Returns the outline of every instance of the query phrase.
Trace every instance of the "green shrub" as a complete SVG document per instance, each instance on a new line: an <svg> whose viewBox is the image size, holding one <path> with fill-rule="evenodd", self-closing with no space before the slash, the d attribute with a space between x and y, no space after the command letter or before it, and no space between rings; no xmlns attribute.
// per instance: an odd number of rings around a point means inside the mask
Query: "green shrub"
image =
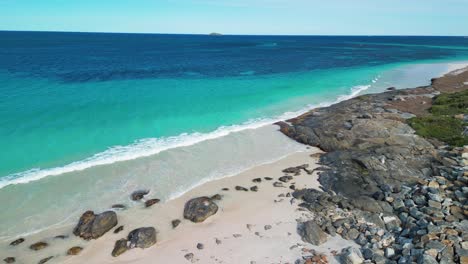
<svg viewBox="0 0 468 264"><path fill-rule="evenodd" d="M436 116L432 115L434 116L418 117L412 118L408 120L409 124L413 127L418 135L428 138L434 138L447 143L448 144L456 146L462 146L468 144L468 137L462 136L462 132L464 127L464 123L460 120L454 118L450 116Z"/></svg>

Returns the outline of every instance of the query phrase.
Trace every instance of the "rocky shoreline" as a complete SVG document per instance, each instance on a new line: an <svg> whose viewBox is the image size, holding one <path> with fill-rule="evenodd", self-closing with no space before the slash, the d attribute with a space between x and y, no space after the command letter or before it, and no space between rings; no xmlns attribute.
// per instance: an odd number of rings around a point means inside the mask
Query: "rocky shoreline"
<svg viewBox="0 0 468 264"><path fill-rule="evenodd" d="M439 141L418 136L406 121L411 118L428 114L433 98L442 93L460 92L468 89L468 73L466 69L432 80L431 86L402 90L389 89L384 93L360 96L329 107L316 109L296 118L278 124L284 134L302 143L320 148L326 152L320 159L322 166L319 179L324 192L311 189L294 191L293 196L303 201L300 206L314 213L315 226L305 224L306 230L315 228L315 237L321 237L321 231L333 236L338 235L354 241L361 246L361 250L345 249L340 260L344 263L468 263L468 207L467 203L468 187L468 147L450 147ZM307 257L297 263L315 263L314 259ZM311 239L316 244L323 240ZM467 115L462 113L461 118L466 120ZM311 240L306 233L305 240Z"/></svg>
<svg viewBox="0 0 468 264"><path fill-rule="evenodd" d="M298 142L322 149L324 153L307 154L307 164L279 168L275 166L276 174L266 171L261 174L248 174L235 181L226 180L207 189L202 189L184 198L183 203L176 206L177 214L165 217L166 232L174 232L189 227L200 227L196 232L208 236L214 244L209 252L207 242L189 240L196 248L177 248L177 255L168 256L175 263L207 263L200 258L206 251L211 263L234 263L215 257L215 252L234 239L243 244L258 241L287 241L279 245L294 252L295 263L399 263L468 263L468 201L468 147L452 147L438 140L417 136L407 120L429 114L435 96L468 90L468 69L433 80L431 86L400 90L389 88L387 92L361 96L327 107L315 109L299 117L278 123L281 132ZM137 248L155 250L154 254L161 255L165 233L160 233L161 225L146 219L129 223L129 216L120 212L128 209L126 204L114 204L108 211L97 213L90 211L84 212L71 232L36 241L29 238L18 238L10 243L9 248L40 252L35 261L41 263L58 261L67 256L81 255L71 262L82 263L79 257L84 257L88 263L103 263L114 262L130 255L123 263L134 262ZM150 218L157 218L163 210L159 199L147 196L153 195L150 190L136 190L128 196L128 200L142 206L140 210L157 210ZM273 216L254 225L244 214L255 214L266 205L300 213L287 215L277 209L276 213L283 217L281 222ZM242 230L225 229L231 234L221 236L221 229L208 234L207 229L221 222L221 218L227 214L223 226L242 225ZM97 240L104 241L97 257L91 260L83 243ZM70 247L62 253L49 255L49 245L68 239ZM336 238L349 241L353 246L337 244L326 252L321 247ZM272 259L260 263L293 263L271 252ZM225 221L235 213L227 210L228 202L240 215L240 221ZM254 204L259 197L268 201L247 211L239 212L249 206L241 202ZM4 263L21 263L14 255L3 258ZM154 263L155 255L146 255L146 259L137 263ZM191 239L188 232L196 229L187 229L180 235ZM318 173L321 190L313 183ZM227 254L234 254L231 248L226 248ZM313 164L318 158L320 162L318 167ZM269 237L276 230L282 232ZM286 218L289 223L282 228ZM85 244L92 248L96 244ZM461 114L464 121L466 113Z"/></svg>

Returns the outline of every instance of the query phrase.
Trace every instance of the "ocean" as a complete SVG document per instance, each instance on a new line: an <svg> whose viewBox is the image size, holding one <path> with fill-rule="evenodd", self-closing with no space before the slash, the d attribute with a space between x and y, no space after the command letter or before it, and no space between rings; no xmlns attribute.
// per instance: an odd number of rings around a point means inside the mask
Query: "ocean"
<svg viewBox="0 0 468 264"><path fill-rule="evenodd" d="M468 61L468 39L460 37L274 36L229 36L30 32L0 32L0 146L0 201L0 240L76 221L77 216L86 209L104 210L112 204L127 201L130 191L141 188L151 188L161 199L170 199L206 181L235 174L250 167L278 159L305 148L281 135L271 123L293 117L315 107L322 106L363 93L379 92L390 86L403 88L429 84L431 78L442 74Z"/></svg>

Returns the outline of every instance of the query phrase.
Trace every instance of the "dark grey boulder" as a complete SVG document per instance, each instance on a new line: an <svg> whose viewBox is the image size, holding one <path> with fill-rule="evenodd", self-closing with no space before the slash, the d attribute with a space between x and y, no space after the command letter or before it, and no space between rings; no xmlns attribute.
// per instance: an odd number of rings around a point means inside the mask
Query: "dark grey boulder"
<svg viewBox="0 0 468 264"><path fill-rule="evenodd" d="M174 219L176 220L172 220L171 223L173 228L175 229L181 222L179 219Z"/></svg>
<svg viewBox="0 0 468 264"><path fill-rule="evenodd" d="M116 257L122 254L128 250L128 243L127 239L120 239L115 242L114 248L111 254L114 257Z"/></svg>
<svg viewBox="0 0 468 264"><path fill-rule="evenodd" d="M112 211L107 211L97 215L92 211L87 211L81 216L79 221L72 233L86 240L96 239L100 237L117 225L118 222L116 213Z"/></svg>
<svg viewBox="0 0 468 264"><path fill-rule="evenodd" d="M15 246L20 244L24 242L26 240L23 238L19 238L15 240L10 243L10 245Z"/></svg>
<svg viewBox="0 0 468 264"><path fill-rule="evenodd" d="M300 229L300 234L303 240L310 243L314 245L318 245L322 244L326 242L328 238L327 235L320 227L315 221L311 220L306 222L305 222L299 227Z"/></svg>
<svg viewBox="0 0 468 264"><path fill-rule="evenodd" d="M184 212L184 218L196 223L203 222L209 217L213 215L218 211L218 207L210 198L206 197L200 197L189 200L185 205Z"/></svg>
<svg viewBox="0 0 468 264"><path fill-rule="evenodd" d="M129 242L128 247L131 248L136 248L134 247L143 248L147 248L153 245L157 242L156 237L156 231L154 227L143 227L134 230L129 233L127 239Z"/></svg>

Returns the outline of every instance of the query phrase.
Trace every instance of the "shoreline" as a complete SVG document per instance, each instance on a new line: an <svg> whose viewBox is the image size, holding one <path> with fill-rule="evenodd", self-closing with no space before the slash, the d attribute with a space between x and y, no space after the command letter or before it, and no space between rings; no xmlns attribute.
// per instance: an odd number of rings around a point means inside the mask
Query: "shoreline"
<svg viewBox="0 0 468 264"><path fill-rule="evenodd" d="M152 263L156 260L174 263L191 263L184 256L192 252L199 263L233 263L243 256L245 261L256 261L256 263L270 263L271 261L292 262L301 256L305 257L311 254L311 248L327 255L330 262L336 261L332 255L331 250L339 251L343 248L357 245L338 236L325 243L325 247L315 247L301 241L301 237L296 231L297 222L291 218L291 214L303 221L313 218L313 214L297 209L295 205L300 202L298 198L291 207L289 198L276 196L293 191L287 188L273 187L272 182L283 175L282 169L303 164L310 164L310 169L318 168L319 159L310 157L311 154L320 153L313 147L309 152L296 153L275 162L254 167L237 175L207 182L190 190L179 197L162 204L157 204L150 208L144 209L134 206L122 214L118 211L119 225L124 224L124 233L115 235L110 232L96 241L86 242L70 234L70 227L58 230L42 232L27 238L27 242L15 247L10 247L7 253L18 256L31 243L38 241L46 234L51 246L37 252L30 251L22 256L25 260L18 258L16 263L33 263L49 256L55 256L49 262L80 263L84 257L90 263ZM169 226L174 217L181 218L183 205L189 198L204 195L214 195L218 193L225 196L218 204L220 208L219 212L201 224L193 224L186 220L175 231ZM158 233L158 241L155 246L145 250L133 249L116 258L109 256L116 240L126 235L131 229L147 225L156 226ZM311 176L303 172L295 178L297 189L320 189L316 172ZM257 175L275 178L270 182L258 183L259 188L258 192L246 192L232 190L237 185L248 187L255 184L250 181ZM257 251L235 255L232 250L242 251L260 242L273 243L272 247ZM68 248L77 245L83 246L84 250L77 256L67 257L63 256ZM273 218L279 218L285 224L277 224L260 216L260 212L269 212ZM53 239L64 231L69 237L62 240ZM271 233L272 237L258 237L254 232ZM230 188L227 195L220 191L223 185ZM195 247L200 242L206 246L201 251ZM212 242L219 237L223 242L219 245ZM253 232L249 231L246 225L253 223ZM198 237L186 236L186 233L195 233ZM259 259L251 259L252 254L258 254ZM245 224L244 214L251 216ZM290 250L294 243L302 245ZM219 253L223 256L212 258L213 254ZM272 225L271 229L265 230L264 225ZM275 199L285 199L281 202L274 203ZM233 234L243 235L234 239ZM293 119L300 120L306 114ZM202 235L212 237L200 239ZM217 235L221 229L223 235ZM236 258L229 259L230 255ZM274 206L280 204L279 208Z"/></svg>

